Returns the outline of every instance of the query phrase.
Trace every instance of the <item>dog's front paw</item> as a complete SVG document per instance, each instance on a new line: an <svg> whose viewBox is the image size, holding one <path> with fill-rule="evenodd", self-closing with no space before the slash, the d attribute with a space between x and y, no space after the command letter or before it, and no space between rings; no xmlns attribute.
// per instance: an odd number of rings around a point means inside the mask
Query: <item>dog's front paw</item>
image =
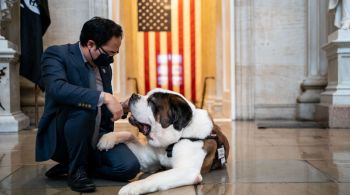
<svg viewBox="0 0 350 195"><path fill-rule="evenodd" d="M130 183L124 186L119 190L118 195L138 195L144 192L141 191L141 186L136 184L134 183L136 182L131 182L133 183Z"/></svg>
<svg viewBox="0 0 350 195"><path fill-rule="evenodd" d="M109 132L111 133L107 133L102 136L99 141L97 145L97 148L102 151L103 150L108 150L114 147L115 144L117 144L116 132Z"/></svg>

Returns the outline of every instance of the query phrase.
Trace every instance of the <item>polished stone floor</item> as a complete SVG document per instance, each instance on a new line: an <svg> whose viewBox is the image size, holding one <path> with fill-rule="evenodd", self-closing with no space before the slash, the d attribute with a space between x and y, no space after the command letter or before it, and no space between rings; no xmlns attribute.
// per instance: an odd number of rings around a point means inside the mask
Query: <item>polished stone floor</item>
<svg viewBox="0 0 350 195"><path fill-rule="evenodd" d="M231 144L230 155L226 169L215 171L205 175L201 185L182 187L153 194L177 194L182 195L201 194L216 195L220 194L241 195L350 195L350 129L257 129L255 122L218 122L229 139ZM47 180L44 175L45 171L52 166L54 162L35 163L34 158L35 130L29 130L18 133L6 133L0 134L0 194L8 195L13 194L79 194L71 191L66 185L66 180ZM116 194L120 187L126 183L121 183L102 180L95 180L98 190L94 194ZM126 124L117 124L117 130L136 130Z"/></svg>

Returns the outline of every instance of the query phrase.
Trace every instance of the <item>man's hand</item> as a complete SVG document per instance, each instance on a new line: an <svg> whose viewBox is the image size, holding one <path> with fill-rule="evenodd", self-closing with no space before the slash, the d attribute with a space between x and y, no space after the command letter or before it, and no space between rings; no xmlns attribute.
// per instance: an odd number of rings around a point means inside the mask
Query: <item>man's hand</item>
<svg viewBox="0 0 350 195"><path fill-rule="evenodd" d="M121 103L123 110L123 116L120 118L124 119L127 118L129 112L130 112L128 104L129 102L129 98L127 99L123 102L121 102Z"/></svg>
<svg viewBox="0 0 350 195"><path fill-rule="evenodd" d="M112 94L108 93L104 93L103 103L107 106L108 110L113 114L113 117L111 119L112 121L116 121L116 120L120 119L123 114L123 109L121 104L120 103Z"/></svg>

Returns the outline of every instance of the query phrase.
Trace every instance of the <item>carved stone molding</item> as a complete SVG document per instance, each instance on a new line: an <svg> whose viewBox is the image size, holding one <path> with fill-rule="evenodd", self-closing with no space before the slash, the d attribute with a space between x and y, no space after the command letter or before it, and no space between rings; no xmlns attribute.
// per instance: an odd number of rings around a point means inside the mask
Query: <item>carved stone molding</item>
<svg viewBox="0 0 350 195"><path fill-rule="evenodd" d="M11 19L11 9L17 1L18 0L0 0L0 21L12 20Z"/></svg>
<svg viewBox="0 0 350 195"><path fill-rule="evenodd" d="M321 99L320 103L316 108L316 117L317 121L323 124L328 127L333 128L350 128L350 119L349 121L350 113L350 73L349 69L350 63L350 31L346 30L339 30L334 32L328 36L328 44L322 48L327 52L328 64L328 83L326 89L326 91L321 94Z"/></svg>
<svg viewBox="0 0 350 195"><path fill-rule="evenodd" d="M27 116L23 114L20 108L20 100L19 77L19 70L18 55L15 50L11 48L11 43L4 38L5 37L0 36L0 76L1 74L0 82L0 86L1 90L0 97L1 106L0 111L0 132L16 132L29 126L29 120Z"/></svg>

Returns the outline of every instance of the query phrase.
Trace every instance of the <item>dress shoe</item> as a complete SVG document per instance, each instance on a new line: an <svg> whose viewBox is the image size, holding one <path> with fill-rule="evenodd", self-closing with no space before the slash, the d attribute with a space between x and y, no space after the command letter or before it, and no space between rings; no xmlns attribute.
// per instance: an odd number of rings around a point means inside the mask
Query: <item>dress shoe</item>
<svg viewBox="0 0 350 195"><path fill-rule="evenodd" d="M68 174L68 166L63 164L57 164L47 171L46 170L45 176L49 178L54 179L66 178Z"/></svg>
<svg viewBox="0 0 350 195"><path fill-rule="evenodd" d="M69 175L68 180L68 184L73 191L80 192L91 192L95 191L96 187L94 183L87 177L87 174L84 168L85 167L81 167L73 174Z"/></svg>

